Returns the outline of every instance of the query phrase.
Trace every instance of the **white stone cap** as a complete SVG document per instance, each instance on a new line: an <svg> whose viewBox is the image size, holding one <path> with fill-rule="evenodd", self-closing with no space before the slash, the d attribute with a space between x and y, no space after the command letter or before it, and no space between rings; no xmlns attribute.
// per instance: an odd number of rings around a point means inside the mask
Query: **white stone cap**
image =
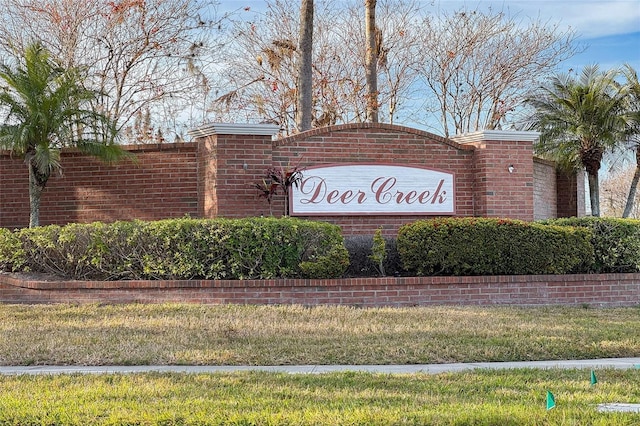
<svg viewBox="0 0 640 426"><path fill-rule="evenodd" d="M513 141L536 142L540 136L540 132L530 131L515 131L493 130L482 130L484 131L473 132L460 135L456 135L450 138L454 141L461 144L478 142L487 140L498 141Z"/></svg>
<svg viewBox="0 0 640 426"><path fill-rule="evenodd" d="M186 133L192 137L205 137L213 135L259 135L272 136L276 134L280 131L280 126L273 124L246 124L224 123L209 123L190 130Z"/></svg>

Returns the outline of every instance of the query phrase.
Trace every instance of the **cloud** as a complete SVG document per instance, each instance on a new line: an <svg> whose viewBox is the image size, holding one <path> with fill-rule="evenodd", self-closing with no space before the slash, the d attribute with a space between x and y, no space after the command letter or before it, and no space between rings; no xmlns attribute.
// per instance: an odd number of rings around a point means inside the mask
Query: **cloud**
<svg viewBox="0 0 640 426"><path fill-rule="evenodd" d="M610 1L583 1L569 0L549 1L545 0L534 2L508 1L504 3L512 8L518 7L529 16L535 16L534 14L539 12L541 18L569 26L576 31L579 36L586 39L636 32L640 29L640 2L636 0Z"/></svg>
<svg viewBox="0 0 640 426"><path fill-rule="evenodd" d="M561 27L571 27L582 38L587 39L605 36L637 32L640 28L640 0L538 0L534 1L530 0L472 0L468 1L452 0L440 0L435 2L435 7L454 10L462 7L483 9L490 8L495 11L503 10L512 17L539 19L550 24L558 23Z"/></svg>

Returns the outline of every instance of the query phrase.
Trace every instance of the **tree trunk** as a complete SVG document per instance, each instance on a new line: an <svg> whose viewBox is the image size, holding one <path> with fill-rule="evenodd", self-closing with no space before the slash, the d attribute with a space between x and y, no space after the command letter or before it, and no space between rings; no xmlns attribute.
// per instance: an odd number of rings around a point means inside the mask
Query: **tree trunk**
<svg viewBox="0 0 640 426"><path fill-rule="evenodd" d="M299 131L303 131L311 129L312 123L313 94L312 77L313 24L314 17L314 5L313 0L302 0L300 15L300 32L298 66L298 89L296 119L296 124Z"/></svg>
<svg viewBox="0 0 640 426"><path fill-rule="evenodd" d="M42 179L39 179L39 174L34 165L29 161L29 188L30 210L30 214L29 227L31 228L39 226L39 217L41 196L45 186L46 182L42 183Z"/></svg>
<svg viewBox="0 0 640 426"><path fill-rule="evenodd" d="M625 208L622 217L624 218L628 218L632 212L635 201L637 189L638 182L640 179L640 144L636 148L636 168L634 173L626 202Z"/></svg>
<svg viewBox="0 0 640 426"><path fill-rule="evenodd" d="M599 171L601 167L601 163L604 152L604 148L596 141L589 139L581 140L581 146L587 147L586 149L582 149L580 153L580 160L586 171L588 176L590 200L592 216L599 217L600 215L599 192Z"/></svg>
<svg viewBox="0 0 640 426"><path fill-rule="evenodd" d="M365 69L367 89L367 121L374 123L378 123L378 101L377 78L377 54L376 31L376 26L375 11L377 0L365 0L365 15L366 55L366 69Z"/></svg>
<svg viewBox="0 0 640 426"><path fill-rule="evenodd" d="M596 217L600 217L599 192L599 183L598 172L594 173L588 173L589 192L592 216Z"/></svg>

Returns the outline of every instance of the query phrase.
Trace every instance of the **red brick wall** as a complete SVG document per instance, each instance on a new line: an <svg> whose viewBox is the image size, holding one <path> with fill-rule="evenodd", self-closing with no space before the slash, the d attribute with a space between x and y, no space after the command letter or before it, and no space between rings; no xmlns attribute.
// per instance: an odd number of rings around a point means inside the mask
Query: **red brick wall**
<svg viewBox="0 0 640 426"><path fill-rule="evenodd" d="M558 200L557 193L557 189L556 170L555 165L551 162L536 158L534 158L534 220L539 220L553 218L557 217L557 204Z"/></svg>
<svg viewBox="0 0 640 426"><path fill-rule="evenodd" d="M637 306L640 302L640 274L554 275L525 276L362 278L327 280L306 280L170 281L114 281L110 282L54 281L25 281L0 273L0 303L146 303L179 302L213 304L254 304L347 305L367 307L382 306L418 306L451 304L462 305L584 305L603 307L624 306Z"/></svg>
<svg viewBox="0 0 640 426"><path fill-rule="evenodd" d="M136 154L137 162L124 161L114 165L108 165L75 151L64 151L62 156L63 176L51 176L42 197L40 220L41 225L77 222L128 220L133 219L150 220L188 215L197 216L199 212L198 201L198 169L196 144L167 144L158 145L131 146L126 148ZM10 158L7 153L0 153L0 226L9 228L26 227L29 221L28 172L23 160Z"/></svg>
<svg viewBox="0 0 640 426"><path fill-rule="evenodd" d="M475 182L475 215L486 217L506 217L528 221L533 220L534 200L533 196L534 182L533 153L533 144L531 140L518 140L524 136L516 131L510 136L514 139L504 140L505 134L501 132L486 132L485 136L481 133L456 137L454 140L473 146L475 150L474 160Z"/></svg>
<svg viewBox="0 0 640 426"><path fill-rule="evenodd" d="M28 171L24 162L19 159L11 158L8 154L0 152L0 226L10 228L29 226L29 214L30 210L28 192Z"/></svg>
<svg viewBox="0 0 640 426"><path fill-rule="evenodd" d="M206 143L210 148L209 156L214 158L215 163L211 163L213 181L209 180L210 189L209 193L210 202L215 208L215 214L208 212L203 216L207 217L240 217L269 216L268 203L259 197L259 193L254 184L262 180L268 168L273 166L272 155L273 144L271 136L259 135L214 135L206 138Z"/></svg>

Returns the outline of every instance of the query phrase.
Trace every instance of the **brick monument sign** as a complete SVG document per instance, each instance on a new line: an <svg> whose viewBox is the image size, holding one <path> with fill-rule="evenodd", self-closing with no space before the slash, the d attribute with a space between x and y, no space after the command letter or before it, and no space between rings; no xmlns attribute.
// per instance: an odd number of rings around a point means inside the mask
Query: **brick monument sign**
<svg viewBox="0 0 640 426"><path fill-rule="evenodd" d="M273 125L219 124L204 125L190 131L193 142L156 145L134 145L125 147L136 155L137 161L108 165L71 149L62 152L63 175L51 177L42 198L40 224L141 219L150 220L185 216L210 218L219 217L279 216L285 213L285 199L278 194L269 205L254 185L262 182L269 168L290 169L296 167L302 171L302 180L290 190L289 215L335 223L341 226L345 235L372 234L378 227L391 236L403 224L427 217L444 216L506 217L525 220L584 215L584 188L582 177L558 172L553 163L534 158L533 147L537 132L484 131L447 139L420 130L388 124L347 124L315 129L285 138L273 138L279 129ZM0 226L9 228L28 227L28 173L24 162L0 151Z"/></svg>

